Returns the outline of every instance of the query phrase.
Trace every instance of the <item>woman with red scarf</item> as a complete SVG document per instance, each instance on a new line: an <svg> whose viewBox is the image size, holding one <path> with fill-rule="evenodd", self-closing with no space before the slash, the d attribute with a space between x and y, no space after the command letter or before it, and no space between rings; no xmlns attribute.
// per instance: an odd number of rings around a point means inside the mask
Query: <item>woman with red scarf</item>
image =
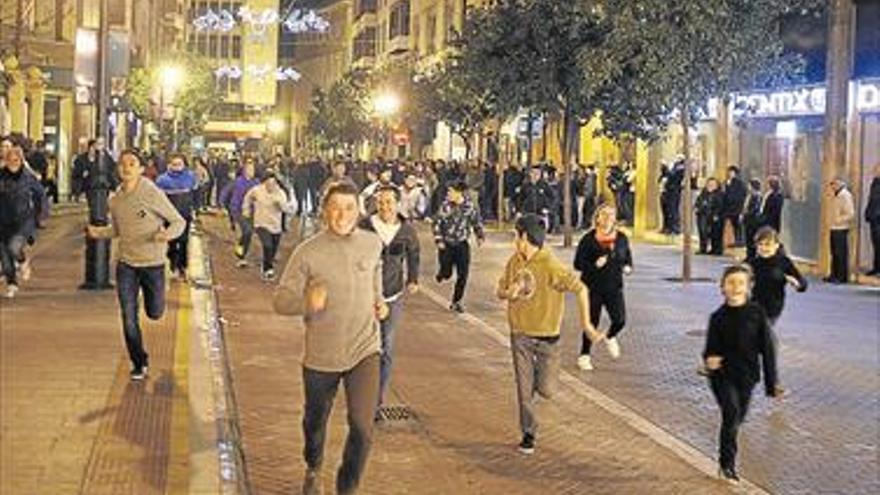
<svg viewBox="0 0 880 495"><path fill-rule="evenodd" d="M594 227L581 238L576 253L574 263L575 269L581 272L581 279L589 289L591 323L598 328L603 306L607 312L611 322L607 335L606 345L609 353L614 360L620 355L620 348L616 337L625 326L626 315L624 294L623 275L631 273L633 264L631 252L627 236L617 229L616 209L611 204L604 204L598 208L594 215ZM591 341L587 338L583 338L578 364L579 368L586 371L593 370L591 356Z"/></svg>

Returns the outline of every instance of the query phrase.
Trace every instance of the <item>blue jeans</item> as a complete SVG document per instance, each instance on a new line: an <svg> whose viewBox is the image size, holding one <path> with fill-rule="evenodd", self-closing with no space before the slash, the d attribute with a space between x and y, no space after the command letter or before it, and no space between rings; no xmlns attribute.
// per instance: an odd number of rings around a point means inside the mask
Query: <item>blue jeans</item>
<svg viewBox="0 0 880 495"><path fill-rule="evenodd" d="M27 243L25 235L16 234L6 239L0 240L0 265L2 265L2 273L6 280L7 285L17 285L17 280L16 265L25 261L24 248Z"/></svg>
<svg viewBox="0 0 880 495"><path fill-rule="evenodd" d="M395 301L387 303L389 308L389 314L387 318L380 323L380 327L382 351L380 359L380 383L379 406L383 403L386 389L390 380L392 369L393 360L394 338L397 326L401 316L403 306L402 296Z"/></svg>
<svg viewBox="0 0 880 495"><path fill-rule="evenodd" d="M152 320L156 320L162 317L165 307L165 266L139 267L133 267L120 261L117 265L116 272L117 291L122 317L125 342L132 364L136 369L148 365L148 355L144 349L141 329L139 325L139 307L138 300L139 292L143 292L145 314Z"/></svg>

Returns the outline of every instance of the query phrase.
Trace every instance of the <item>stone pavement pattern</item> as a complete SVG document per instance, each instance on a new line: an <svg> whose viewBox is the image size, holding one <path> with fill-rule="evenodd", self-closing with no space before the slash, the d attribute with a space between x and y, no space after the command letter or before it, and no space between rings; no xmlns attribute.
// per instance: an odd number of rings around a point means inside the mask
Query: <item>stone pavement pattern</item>
<svg viewBox="0 0 880 495"><path fill-rule="evenodd" d="M75 289L81 281L83 242L78 215L51 218L37 245L33 279L25 284L14 301L0 299L0 494L125 494L142 495L185 492L188 475L196 470L183 455L174 455L173 423L172 404L183 399L173 368L176 350L178 286L171 286L165 318L155 323L143 318L145 343L151 358L151 377L146 382L131 383L128 376L129 366L123 343L115 291L83 292Z"/></svg>
<svg viewBox="0 0 880 495"><path fill-rule="evenodd" d="M764 397L760 386L756 387L747 423L741 431L741 474L771 492L782 494L880 493L880 329L880 292L876 288L828 285L812 279L809 291L801 295L789 290L784 314L776 325L781 378L789 394L779 405ZM636 243L634 250L635 273L626 280L628 323L619 340L624 354L617 362L612 361L602 345L593 347L595 371L584 373L574 366L580 346L573 301L568 306L563 335L563 368L714 459L717 454L718 409L704 380L695 373L704 342L708 315L722 302L716 283L696 283L685 286L662 279L680 274L680 250ZM511 236L496 233L482 249L475 251L471 282L466 299L466 308L498 329L506 328L505 308L493 297L495 281L511 251ZM694 276L717 278L727 260L708 257L695 258ZM556 248L559 258L568 264L573 259L574 249ZM427 250L425 272L434 268L436 258ZM602 328L607 328L607 316L603 316Z"/></svg>
<svg viewBox="0 0 880 495"><path fill-rule="evenodd" d="M510 352L463 319L452 314L421 294L409 298L396 345L396 368L391 382L392 404L406 404L417 416L417 420L398 424L383 422L376 431L374 447L361 493L372 494L669 493L728 493L725 485L707 477L582 397L561 388L555 401L543 405L537 453L529 458L516 452L515 445L519 440ZM226 320L226 333L248 472L254 494L297 493L304 469L302 458L301 322L271 314L272 284L261 283L256 266L258 242L254 245L251 269L235 269L228 224L218 219L209 228L220 310ZM331 419L324 476L325 488L331 489L345 434L345 410L341 390ZM279 259L286 260L291 248L291 239L286 239ZM424 270L423 279L430 279L430 270Z"/></svg>

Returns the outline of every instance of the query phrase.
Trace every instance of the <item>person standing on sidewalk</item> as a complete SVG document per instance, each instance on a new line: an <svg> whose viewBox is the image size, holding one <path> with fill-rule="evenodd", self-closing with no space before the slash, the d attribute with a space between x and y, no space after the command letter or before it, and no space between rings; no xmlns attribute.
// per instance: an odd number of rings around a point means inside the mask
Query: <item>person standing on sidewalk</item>
<svg viewBox="0 0 880 495"><path fill-rule="evenodd" d="M591 322L588 291L575 274L564 266L544 245L546 230L542 219L535 214L526 214L516 221L515 253L508 260L503 274L498 282L496 294L499 298L508 302L508 319L510 326L511 347L516 381L522 439L518 447L521 453L530 454L534 452L538 423L535 412L536 394L551 400L556 388L560 364L559 340L566 293L576 294L583 337L595 342L603 338Z"/></svg>
<svg viewBox="0 0 880 495"><path fill-rule="evenodd" d="M188 167L185 156L179 153L175 153L171 156L167 170L157 177L156 184L167 196L178 212L186 220L186 225L181 235L168 243L167 255L173 280L186 280L187 276L188 256L188 246L189 234L193 216L195 197L198 192L198 182L196 176Z"/></svg>
<svg viewBox="0 0 880 495"><path fill-rule="evenodd" d="M706 254L721 255L723 251L723 243L722 194L718 187L716 178L708 177L703 188L696 199L695 208L699 238L699 249L698 254Z"/></svg>
<svg viewBox="0 0 880 495"><path fill-rule="evenodd" d="M181 236L186 228L186 220L180 215L166 195L154 184L142 176L143 168L139 156L132 150L125 150L119 156L118 171L122 184L109 201L111 224L106 226L87 225L86 234L93 239L118 238L118 260L116 270L117 293L121 310L125 342L132 364L131 379L137 381L145 378L148 371L149 357L143 345L142 334L139 322L139 293L143 294L145 314L155 321L162 317L165 307L165 261L168 242Z"/></svg>
<svg viewBox="0 0 880 495"><path fill-rule="evenodd" d="M275 280L275 259L281 240L283 229L283 214L293 214L296 210L295 204L290 202L287 196L278 183L276 175L272 172L265 174L260 185L251 189L245 196L243 204L243 215L250 219L262 246L263 253L261 277L265 281Z"/></svg>
<svg viewBox="0 0 880 495"><path fill-rule="evenodd" d="M749 181L749 193L743 217L743 221L745 233L746 259L753 257L755 255L756 243L755 236L762 223L761 212L761 205L762 201L761 190L761 182L757 179L753 179Z"/></svg>
<svg viewBox="0 0 880 495"><path fill-rule="evenodd" d="M326 228L300 244L290 257L274 296L274 310L281 315L302 316L306 327L303 363L303 377L305 398L303 427L305 440L304 457L307 465L303 493L309 495L321 493L320 480L327 423L340 381L345 384L349 431L342 462L337 474L336 487L339 494L355 494L365 468L371 445L376 404L379 393L380 343L379 322L388 316L388 308L383 299L381 256L383 243L377 235L357 228L359 210L357 189L343 183L329 188L321 206Z"/></svg>
<svg viewBox="0 0 880 495"><path fill-rule="evenodd" d="M27 281L31 275L31 267L25 251L26 245L31 244L37 230L37 221L44 204L44 190L36 178L24 169L24 152L20 146L14 145L4 154L5 165L0 171L0 263L6 283L6 298L14 298L19 289L19 274L22 281Z"/></svg>
<svg viewBox="0 0 880 495"><path fill-rule="evenodd" d="M605 342L609 353L614 360L620 356L620 347L616 337L625 326L626 316L623 276L632 273L633 260L628 238L623 232L618 230L615 207L609 204L604 204L597 209L594 221L594 227L585 234L579 242L574 261L574 268L581 273L581 280L589 289L589 313L592 325L596 328L599 324L602 308L606 310L611 321ZM585 333L582 337L581 350L577 365L585 372L593 369L591 357L592 339Z"/></svg>
<svg viewBox="0 0 880 495"><path fill-rule="evenodd" d="M380 381L379 406L383 404L391 374L393 361L394 338L403 308L404 293L415 294L418 290L418 279L420 260L420 246L417 232L410 222L398 212L399 198L399 191L394 186L384 186L376 191L377 214L363 220L360 225L363 229L376 233L382 241L382 260L383 298L389 309L389 316L381 322L380 328L382 348L380 371Z"/></svg>
<svg viewBox="0 0 880 495"><path fill-rule="evenodd" d="M253 233L253 227L248 216L245 216L243 210L244 198L251 189L259 185L259 181L256 177L256 163L253 158L247 158L239 176L235 180L225 191L221 202L227 209L234 224L239 228L240 236L234 248L234 253L238 260L236 265L240 268L246 267L248 263L246 258L249 250Z"/></svg>
<svg viewBox="0 0 880 495"><path fill-rule="evenodd" d="M830 187L834 197L831 205L830 234L831 272L823 281L835 284L846 284L849 280L848 266L849 256L848 238L850 229L855 216L855 209L852 196L845 183L842 179L836 179L831 182Z"/></svg>
<svg viewBox="0 0 880 495"><path fill-rule="evenodd" d="M740 171L737 166L729 166L727 172L728 179L725 185L723 195L723 215L725 223L730 223L733 235L733 246L738 247L743 246L743 231L742 218L743 212L748 195L748 191L745 183L739 176Z"/></svg>
<svg viewBox="0 0 880 495"><path fill-rule="evenodd" d="M865 221L869 224L873 251L873 268L866 274L870 276L880 276L880 164L875 166L875 176L872 181L870 186L868 202L864 213Z"/></svg>
<svg viewBox="0 0 880 495"><path fill-rule="evenodd" d="M781 234L781 220L785 199L783 194L781 182L778 176L772 175L767 178L767 183L769 189L764 198L761 208L761 212L762 226L766 225L772 227L776 232Z"/></svg>
<svg viewBox="0 0 880 495"><path fill-rule="evenodd" d="M466 199L467 185L462 181L457 181L448 187L447 198L434 219L433 232L438 251L439 270L435 278L438 283L442 283L452 277L453 266L457 276L450 309L459 313L464 313L463 300L469 274L471 252L469 240L472 231L476 234L478 246L481 246L485 239L481 218L475 206Z"/></svg>
<svg viewBox="0 0 880 495"><path fill-rule="evenodd" d="M781 398L784 390L777 384L775 347L771 328L762 308L748 299L752 276L750 269L744 265L736 265L726 268L722 275L721 288L726 302L710 316L705 348L702 355L708 374L712 392L721 410L722 420L719 436L719 477L732 483L737 483L739 479L736 469L737 437L740 425L744 422L753 389L761 377L760 359L763 369L765 392L768 397Z"/></svg>

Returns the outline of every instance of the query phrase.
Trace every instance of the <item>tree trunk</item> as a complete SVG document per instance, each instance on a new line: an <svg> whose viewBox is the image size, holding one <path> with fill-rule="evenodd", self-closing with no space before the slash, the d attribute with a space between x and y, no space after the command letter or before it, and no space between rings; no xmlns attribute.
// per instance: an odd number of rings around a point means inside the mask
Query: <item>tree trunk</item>
<svg viewBox="0 0 880 495"><path fill-rule="evenodd" d="M531 168L532 164L533 138L533 134L534 120L533 113L529 110L527 118L527 167Z"/></svg>
<svg viewBox="0 0 880 495"><path fill-rule="evenodd" d="M579 128L579 120L573 116L571 110L567 107L564 114L563 120L564 130L562 147L563 155L563 167L564 171L563 182L563 225L564 247L571 247L573 243L573 227L571 222L572 212L572 204L571 185L573 165L576 160L576 146Z"/></svg>
<svg viewBox="0 0 880 495"><path fill-rule="evenodd" d="M681 109L681 123L683 130L683 154L685 162L685 175L684 180L682 224L682 282L689 282L691 278L692 258L692 217L693 215L692 208L691 169L690 142L689 116L686 108Z"/></svg>

